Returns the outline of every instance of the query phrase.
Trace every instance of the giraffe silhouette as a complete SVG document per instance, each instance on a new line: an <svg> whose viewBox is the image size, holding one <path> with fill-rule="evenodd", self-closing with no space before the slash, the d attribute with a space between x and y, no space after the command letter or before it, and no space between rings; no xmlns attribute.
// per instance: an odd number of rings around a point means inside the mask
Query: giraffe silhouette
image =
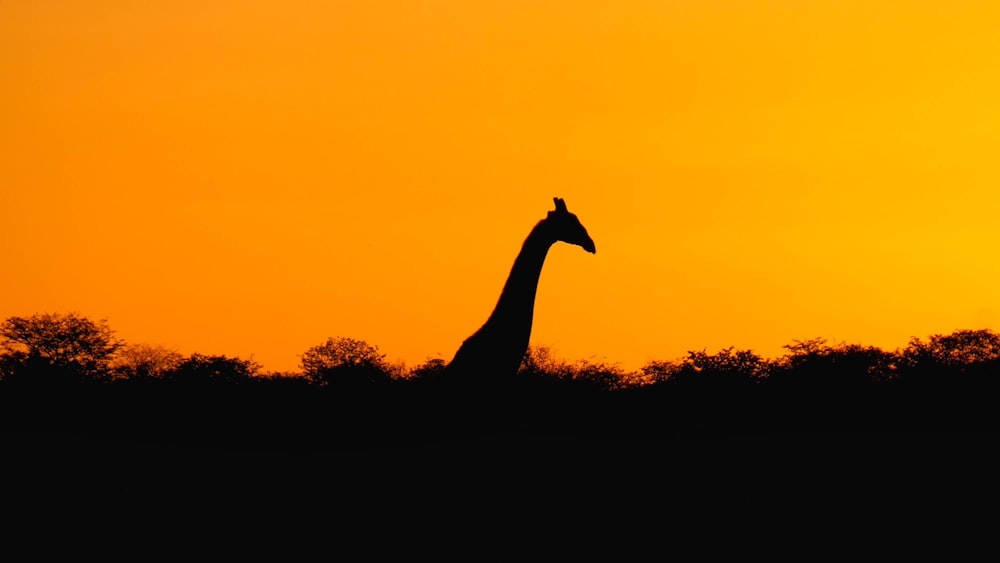
<svg viewBox="0 0 1000 563"><path fill-rule="evenodd" d="M464 341L445 370L448 377L456 376L465 381L494 381L508 379L516 373L528 348L533 320L533 313L538 283L543 265L549 249L553 244L560 241L579 246L591 253L596 253L595 244L576 216L569 212L563 199L553 198L556 207L534 226L525 240L515 260L497 303L490 316L482 326Z"/></svg>

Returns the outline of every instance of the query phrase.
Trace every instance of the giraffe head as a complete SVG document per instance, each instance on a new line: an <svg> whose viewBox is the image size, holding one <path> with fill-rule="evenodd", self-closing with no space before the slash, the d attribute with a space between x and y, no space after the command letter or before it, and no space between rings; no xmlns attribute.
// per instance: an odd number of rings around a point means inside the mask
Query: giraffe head
<svg viewBox="0 0 1000 563"><path fill-rule="evenodd" d="M555 205L555 210L548 212L546 221L551 227L557 241L561 241L579 246L591 253L596 253L595 243L590 237L586 229L580 222L577 216L568 211L565 202L562 198L553 198Z"/></svg>

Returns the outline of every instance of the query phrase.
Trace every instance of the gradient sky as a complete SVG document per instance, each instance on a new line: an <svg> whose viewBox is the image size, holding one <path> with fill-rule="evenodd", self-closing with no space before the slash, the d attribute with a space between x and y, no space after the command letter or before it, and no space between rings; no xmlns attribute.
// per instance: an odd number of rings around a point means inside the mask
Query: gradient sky
<svg viewBox="0 0 1000 563"><path fill-rule="evenodd" d="M992 1L484 0L189 0L151 1L5 0L0 8L0 317L70 311L105 319L127 342L161 344L180 351L253 357L270 370L295 370L301 353L332 335L363 339L412 366L434 356L447 358L489 315L524 236L562 196L598 244L596 256L564 244L552 247L541 279L532 341L568 359L604 359L631 368L697 350L737 346L774 358L791 341L817 337L896 349L913 337L1000 325L1000 263L997 250L1000 198L1000 4Z"/></svg>

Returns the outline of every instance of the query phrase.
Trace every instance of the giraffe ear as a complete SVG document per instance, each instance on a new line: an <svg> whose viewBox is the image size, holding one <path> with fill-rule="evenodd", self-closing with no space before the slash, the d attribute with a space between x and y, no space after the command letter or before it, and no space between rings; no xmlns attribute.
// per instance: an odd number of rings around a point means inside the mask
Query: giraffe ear
<svg viewBox="0 0 1000 563"><path fill-rule="evenodd" d="M555 206L557 212L568 212L565 202L562 198L555 197L553 199Z"/></svg>

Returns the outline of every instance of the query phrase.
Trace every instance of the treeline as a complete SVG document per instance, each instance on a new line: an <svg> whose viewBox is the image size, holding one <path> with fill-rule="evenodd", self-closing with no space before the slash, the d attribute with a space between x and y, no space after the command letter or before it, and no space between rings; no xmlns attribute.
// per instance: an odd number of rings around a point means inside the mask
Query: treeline
<svg viewBox="0 0 1000 563"><path fill-rule="evenodd" d="M570 361L555 357L547 347L530 347L517 376L523 381L541 379L606 391L626 390L665 384L681 387L733 388L762 383L798 388L815 387L834 389L891 384L948 387L989 384L1000 371L1000 335L988 329L956 331L950 334L911 339L906 347L892 351L858 344L832 343L820 338L785 344L786 354L777 358L765 358L748 349L725 348L716 352L690 351L682 358L652 361L637 370L626 370L611 362L582 360ZM446 361L438 357L412 367L388 361L376 345L348 337L333 337L302 352L299 372L269 372L253 359L197 353L186 356L163 346L129 343L117 338L105 320L94 321L74 313L9 317L0 324L0 383L33 385L134 381L210 382L234 384L265 380L303 383L315 387L359 387L434 380L444 372Z"/></svg>
<svg viewBox="0 0 1000 563"><path fill-rule="evenodd" d="M165 347L126 343L105 323L74 314L40 314L29 317L11 317L0 323L0 405L9 423L96 429L150 436L182 435L233 441L237 436L288 444L290 435L308 441L428 438L483 431L584 433L589 436L641 436L699 432L781 432L807 430L993 430L997 421L995 402L1000 384L1000 335L986 328L912 339L906 347L892 351L858 344L832 343L819 339L792 342L780 358L764 358L750 350L689 351L683 358L651 362L637 370L625 370L615 363L558 359L547 348L531 347L516 377L507 382L478 386L443 379L445 360L438 358L413 367L390 363L377 346L348 337L333 337L303 352L299 372L268 372L252 359L204 354L183 355Z"/></svg>

